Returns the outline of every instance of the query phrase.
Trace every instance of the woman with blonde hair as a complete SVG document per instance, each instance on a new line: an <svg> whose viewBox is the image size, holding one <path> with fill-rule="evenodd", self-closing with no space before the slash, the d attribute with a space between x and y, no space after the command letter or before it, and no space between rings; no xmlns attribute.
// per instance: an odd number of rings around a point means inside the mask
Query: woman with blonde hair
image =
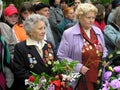
<svg viewBox="0 0 120 90"><path fill-rule="evenodd" d="M96 7L93 5L89 3L81 3L83 4L79 4L76 10L75 16L76 14L76 18L78 21L78 23L72 27L67 30L64 31L60 44L57 55L60 60L66 59L70 62L74 60L78 61L79 62L76 66L74 70L76 71L74 72L80 72L82 75L81 79L74 82L73 81L73 86L74 90L94 90L96 89L98 74L98 68L101 61L103 57L106 57L107 53L107 49L106 49L103 35L100 29L94 25L95 18L97 14L98 11Z"/></svg>

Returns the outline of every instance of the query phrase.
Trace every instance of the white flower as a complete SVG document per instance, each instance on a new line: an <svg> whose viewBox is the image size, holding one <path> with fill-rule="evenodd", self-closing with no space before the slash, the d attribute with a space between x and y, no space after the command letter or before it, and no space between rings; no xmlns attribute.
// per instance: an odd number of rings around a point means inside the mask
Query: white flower
<svg viewBox="0 0 120 90"><path fill-rule="evenodd" d="M29 85L29 80L27 79L25 79L25 85Z"/></svg>
<svg viewBox="0 0 120 90"><path fill-rule="evenodd" d="M37 86L32 88L34 89L32 90L39 90L39 87Z"/></svg>
<svg viewBox="0 0 120 90"><path fill-rule="evenodd" d="M46 79L44 79L40 81L42 82L40 83L46 83L47 82Z"/></svg>

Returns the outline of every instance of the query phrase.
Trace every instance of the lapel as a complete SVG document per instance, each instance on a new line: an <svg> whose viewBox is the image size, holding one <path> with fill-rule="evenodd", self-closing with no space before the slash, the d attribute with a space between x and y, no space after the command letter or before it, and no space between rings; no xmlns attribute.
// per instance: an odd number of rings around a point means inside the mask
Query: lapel
<svg viewBox="0 0 120 90"><path fill-rule="evenodd" d="M28 54L30 54L34 57L36 58L37 62L39 62L43 64L44 64L44 63L36 48L34 47L36 46L28 46Z"/></svg>

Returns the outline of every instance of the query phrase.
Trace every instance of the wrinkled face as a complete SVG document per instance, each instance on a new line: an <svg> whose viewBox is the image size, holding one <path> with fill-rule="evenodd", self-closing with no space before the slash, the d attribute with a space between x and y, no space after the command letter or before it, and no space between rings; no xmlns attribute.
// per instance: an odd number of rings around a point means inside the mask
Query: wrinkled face
<svg viewBox="0 0 120 90"><path fill-rule="evenodd" d="M83 15L79 18L79 21L81 25L84 29L90 29L94 23L96 15L95 16L95 12L88 12L87 14Z"/></svg>
<svg viewBox="0 0 120 90"><path fill-rule="evenodd" d="M40 41L44 39L45 31L45 22L44 21L40 21L35 24L33 29L30 34L30 38L37 41Z"/></svg>
<svg viewBox="0 0 120 90"><path fill-rule="evenodd" d="M34 13L32 12L30 12L27 10L23 12L22 11L21 16L22 16L24 20L30 15Z"/></svg>
<svg viewBox="0 0 120 90"><path fill-rule="evenodd" d="M38 11L35 12L38 14L43 15L48 18L49 18L50 14L49 12L49 8L48 7L44 7L46 8L43 8Z"/></svg>
<svg viewBox="0 0 120 90"><path fill-rule="evenodd" d="M71 20L74 20L75 14L73 9L69 10L69 11L67 15L64 16L67 18Z"/></svg>
<svg viewBox="0 0 120 90"><path fill-rule="evenodd" d="M9 23L13 25L17 23L15 22L18 22L18 14L14 14L10 16L5 16L5 20Z"/></svg>

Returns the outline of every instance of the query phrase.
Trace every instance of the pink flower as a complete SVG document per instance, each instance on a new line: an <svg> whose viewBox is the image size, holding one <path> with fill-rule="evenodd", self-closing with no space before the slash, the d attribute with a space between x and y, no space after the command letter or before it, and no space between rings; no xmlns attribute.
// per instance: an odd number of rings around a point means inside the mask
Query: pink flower
<svg viewBox="0 0 120 90"><path fill-rule="evenodd" d="M111 81L110 85L111 85L113 89L117 89L120 88L120 81L117 79L115 79Z"/></svg>
<svg viewBox="0 0 120 90"><path fill-rule="evenodd" d="M108 81L105 81L105 85L104 83L103 86L102 90L109 90L109 86L110 86Z"/></svg>
<svg viewBox="0 0 120 90"><path fill-rule="evenodd" d="M113 68L115 72L120 73L120 66L116 66Z"/></svg>
<svg viewBox="0 0 120 90"><path fill-rule="evenodd" d="M109 79L112 74L112 72L110 71L108 71L104 73L104 79L107 80Z"/></svg>

